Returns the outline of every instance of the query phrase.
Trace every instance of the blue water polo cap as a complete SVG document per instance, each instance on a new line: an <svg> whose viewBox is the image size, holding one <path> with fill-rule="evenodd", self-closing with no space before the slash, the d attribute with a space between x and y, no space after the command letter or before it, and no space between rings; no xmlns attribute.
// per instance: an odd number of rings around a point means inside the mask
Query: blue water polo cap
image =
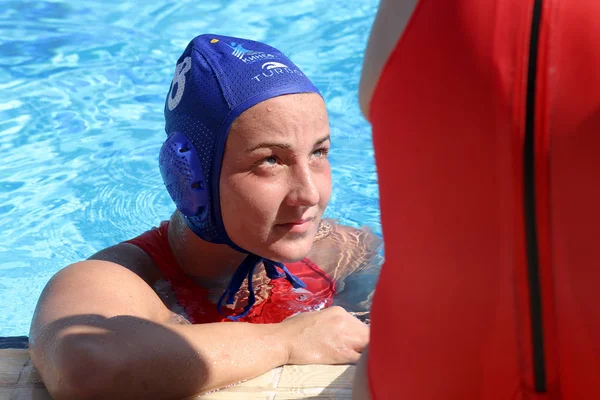
<svg viewBox="0 0 600 400"><path fill-rule="evenodd" d="M213 243L224 244L249 255L235 273L229 286L219 303L219 311L223 300L230 304L243 281L247 276L250 296L244 313L230 319L236 319L246 315L254 302L251 277L256 266L262 261L271 280L284 277L295 287L305 287L302 281L290 273L284 265L250 253L233 243L226 232L221 215L219 189L221 168L227 135L234 120L249 108L265 100L282 95L300 93L320 93L317 89L298 67L280 51L264 43L233 37L205 34L192 39L178 60L164 109L167 138L160 151L159 160L160 171L167 189L177 208L183 215L190 229L202 239Z"/></svg>

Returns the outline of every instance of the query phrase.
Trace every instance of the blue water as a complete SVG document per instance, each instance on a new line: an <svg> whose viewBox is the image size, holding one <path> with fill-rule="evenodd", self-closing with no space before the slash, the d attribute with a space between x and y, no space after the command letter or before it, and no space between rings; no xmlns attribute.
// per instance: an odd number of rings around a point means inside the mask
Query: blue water
<svg viewBox="0 0 600 400"><path fill-rule="evenodd" d="M333 195L326 215L353 226L365 225L380 234L377 186L370 129L358 110L357 91L363 53L378 2L374 0L352 0L333 2L329 0L242 0L180 1L111 0L43 1L3 0L0 15L0 336L27 334L32 313L41 290L56 271L103 248L132 237L169 217L174 207L163 186L157 166L157 154L164 138L163 106L178 56L193 37L203 32L239 36L267 42L285 52L323 92L330 114L333 144L331 158L334 182Z"/></svg>

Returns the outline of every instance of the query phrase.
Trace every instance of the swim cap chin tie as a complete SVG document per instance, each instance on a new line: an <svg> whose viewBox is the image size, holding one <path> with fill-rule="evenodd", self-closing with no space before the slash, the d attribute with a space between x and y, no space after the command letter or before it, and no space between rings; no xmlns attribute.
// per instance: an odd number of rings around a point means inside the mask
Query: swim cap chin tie
<svg viewBox="0 0 600 400"><path fill-rule="evenodd" d="M248 289L249 293L248 302L244 308L242 313L236 316L229 316L228 318L235 321L246 316L248 314L255 302L255 296L252 281L252 276L257 265L262 261L266 271L267 276L271 279L286 278L294 288L306 288L305 284L301 279L290 273L288 269L283 264L269 260L253 254L249 254L235 272L227 288L221 297L217 305L218 311L222 314L221 308L224 300L226 299L226 304L233 304L235 300L235 295L239 290L244 280L248 278ZM284 272L278 272L278 268Z"/></svg>
<svg viewBox="0 0 600 400"><path fill-rule="evenodd" d="M228 236L221 217L219 183L226 140L233 121L245 111L258 103L277 96L299 93L320 93L298 67L280 51L263 43L238 38L215 35L200 35L192 40L178 60L165 105L165 114L167 138L160 151L159 160L161 175L167 189L177 208L183 215L189 228L202 239L212 243L225 244L248 255L235 272L217 307L220 313L223 301L231 305L244 280L248 279L249 298L242 314L228 317L234 321L246 316L255 302L252 281L252 275L257 265L262 262L270 279L286 278L295 288L306 287L301 280L289 272L283 264L255 255L236 245Z"/></svg>

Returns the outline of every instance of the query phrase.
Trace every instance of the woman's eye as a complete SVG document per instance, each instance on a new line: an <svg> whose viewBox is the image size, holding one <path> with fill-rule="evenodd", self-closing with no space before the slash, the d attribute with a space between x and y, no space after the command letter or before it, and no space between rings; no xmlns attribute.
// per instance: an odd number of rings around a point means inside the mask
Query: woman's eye
<svg viewBox="0 0 600 400"><path fill-rule="evenodd" d="M263 163L269 166L276 165L277 163L277 159L274 157L268 157L264 159L263 158Z"/></svg>
<svg viewBox="0 0 600 400"><path fill-rule="evenodd" d="M263 158L255 163L256 166L271 167L277 166L278 162L278 161L277 157L273 156Z"/></svg>
<svg viewBox="0 0 600 400"><path fill-rule="evenodd" d="M327 156L328 152L328 149L324 148L320 148L322 149L318 149L313 152L313 155L320 158Z"/></svg>

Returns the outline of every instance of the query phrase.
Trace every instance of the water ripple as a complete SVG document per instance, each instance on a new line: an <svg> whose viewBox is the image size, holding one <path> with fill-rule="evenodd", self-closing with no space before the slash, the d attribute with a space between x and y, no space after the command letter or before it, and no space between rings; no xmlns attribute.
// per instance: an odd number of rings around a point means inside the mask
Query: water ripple
<svg viewBox="0 0 600 400"><path fill-rule="evenodd" d="M356 96L364 49L377 4L377 0L353 0L333 3L326 0L289 0L285 4L272 0L198 2L189 0L150 2L127 0L51 0L4 0L0 16L0 215L0 335L25 335L35 303L45 283L59 268L86 257L103 248L135 236L169 216L174 207L162 184L157 165L158 151L164 139L163 105L177 59L191 38L202 33L218 33L265 41L287 53L321 89L329 108L334 146L331 155L334 189L327 215L354 226L366 225L380 233L376 175L369 126L361 117Z"/></svg>

